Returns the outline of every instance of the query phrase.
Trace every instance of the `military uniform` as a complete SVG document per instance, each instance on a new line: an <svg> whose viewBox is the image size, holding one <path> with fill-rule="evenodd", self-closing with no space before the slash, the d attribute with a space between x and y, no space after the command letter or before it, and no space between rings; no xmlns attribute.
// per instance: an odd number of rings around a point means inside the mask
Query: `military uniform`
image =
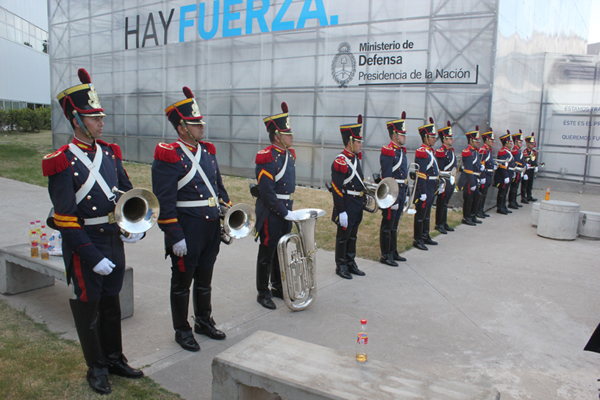
<svg viewBox="0 0 600 400"><path fill-rule="evenodd" d="M512 213L512 211L508 210L506 204L508 190L510 186L510 182L512 178L512 174L509 169L512 159L512 155L509 148L506 145L510 139L510 132L507 130L507 134L500 137L503 146L499 151L497 157L499 164L494 176L494 186L498 187L497 202L497 213L506 214Z"/></svg>
<svg viewBox="0 0 600 400"><path fill-rule="evenodd" d="M382 210L382 218L380 230L380 238L381 262L393 266L399 266L395 261L407 261L397 252L397 235L400 218L402 214L406 194L408 178L408 162L406 154L406 147L399 145L392 140L388 145L382 147L380 157L381 177L386 178L391 177L397 182L399 189L398 196L393 206ZM398 120L388 121L386 124L389 134L406 135L405 122L405 113L403 113L402 118Z"/></svg>
<svg viewBox="0 0 600 400"><path fill-rule="evenodd" d="M516 168L524 168L524 161L522 151L520 147L522 140L522 133L520 129L518 133L514 134L511 136L514 144L511 153L514 162L513 177L509 191L509 195L508 197L509 203L508 208L515 209L522 207L517 201L518 189L521 182L522 173L516 170Z"/></svg>
<svg viewBox="0 0 600 400"><path fill-rule="evenodd" d="M490 131L482 134L481 135L484 145L479 150L481 162L484 166L484 170L482 172L481 170L480 181L486 180L480 186L480 198L477 216L480 217L489 217L490 215L485 212L485 207L488 191L492 184L495 167L493 155L493 147L484 142L487 140L494 140L493 130L490 127Z"/></svg>
<svg viewBox="0 0 600 400"><path fill-rule="evenodd" d="M355 262L357 235L363 215L364 193L364 177L361 164L362 153L355 154L345 148L334 160L331 167L333 204L332 221L337 224L335 255L336 273L346 279L353 279L351 274L360 275L366 275L358 267ZM342 137L350 143L363 140L362 133L362 116L358 115L358 123L340 126ZM342 226L339 216L344 213L347 218L347 227Z"/></svg>
<svg viewBox="0 0 600 400"><path fill-rule="evenodd" d="M472 141L479 141L479 131L477 126L475 131L465 133L469 143L466 149L462 151L462 162L463 170L459 179L459 187L463 187L463 216L462 223L468 225L473 226L482 222L475 217L478 209L480 196L479 185L480 174L482 169L482 165L477 147L473 145Z"/></svg>
<svg viewBox="0 0 600 400"><path fill-rule="evenodd" d="M533 182L538 168L537 151L535 148L535 140L533 132L530 136L525 137L525 142L533 146L533 148L526 147L523 151L523 156L524 164L526 169L524 173L527 175L527 179L523 178L521 185L521 201L524 203L534 202L538 200L532 197Z"/></svg>
<svg viewBox="0 0 600 400"><path fill-rule="evenodd" d="M54 208L54 224L62 234L62 249L68 283L73 284L75 297L69 301L86 363L88 367L87 379L91 387L99 393L106 394L111 392L107 377L108 373L135 378L143 377L143 373L128 366L127 361L122 352L120 294L126 265L123 240L120 236L121 231L114 218L115 205L121 195L114 188L124 191L132 190L132 185L123 166L121 151L118 145L104 142L93 138L80 117L104 117L104 113L88 74L83 68L78 73L82 84L65 90L57 96L68 120L76 119L83 132L90 140L84 142L75 136L71 143L44 157L42 164L43 174L48 177L48 189ZM106 263L110 269L98 269Z"/></svg>
<svg viewBox="0 0 600 400"><path fill-rule="evenodd" d="M447 223L448 204L453 195L456 182L451 182L450 178L440 178L445 180L445 189L443 193L438 193L436 200L436 228L439 232L444 234L450 231L455 231ZM457 162L453 147L451 147L446 144L443 144L435 153L436 158L439 170L448 173L457 167ZM439 139L443 142L444 138L453 138L453 135L450 121L447 121L447 126L438 130Z"/></svg>
<svg viewBox="0 0 600 400"><path fill-rule="evenodd" d="M282 148L273 144L257 153L255 172L260 193L256 201L255 211L257 216L256 231L256 239L261 238L257 258L256 283L258 295L256 300L266 308L275 308L275 304L271 300L273 296L283 298L282 286L279 261L277 254L277 246L280 238L292 230L292 221L284 219L293 209L293 195L295 191L295 164L296 156L294 150ZM293 135L289 125L289 118L287 105L282 102L282 109L283 113L263 119L268 130L277 131L279 135Z"/></svg>
<svg viewBox="0 0 600 400"><path fill-rule="evenodd" d="M225 339L225 334L216 329L214 320L211 315L211 285L215 261L219 252L221 227L219 203L231 204L226 190L223 184L216 157L216 150L213 143L198 141L191 137L187 140L180 139L170 144L160 143L156 146L152 168L152 178L153 190L160 203L159 227L164 232L165 257L171 256L171 274L170 297L172 320L177 342L186 350L195 351L201 350L193 337L192 330L188 321L190 289L193 279L194 332L204 334L214 339ZM174 127L192 125L203 125L202 117L192 93L188 88L184 88L186 99L168 107L165 112ZM185 246L186 253L178 253L177 246Z"/></svg>
<svg viewBox="0 0 600 400"><path fill-rule="evenodd" d="M433 241L430 236L430 218L431 208L433 204L439 175L439 170L433 149L427 142L428 138L436 136L435 126L432 118L429 119L430 123L419 127L419 132L423 143L421 147L416 150L415 155L415 162L419 167L418 178L415 184L415 195L416 213L414 219L414 247L423 250L428 250L424 244L437 245L437 242Z"/></svg>

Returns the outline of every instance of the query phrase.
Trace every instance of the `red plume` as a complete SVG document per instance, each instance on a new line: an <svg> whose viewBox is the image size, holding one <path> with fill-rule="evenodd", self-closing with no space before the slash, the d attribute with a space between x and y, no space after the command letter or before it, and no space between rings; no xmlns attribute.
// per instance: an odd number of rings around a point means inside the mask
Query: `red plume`
<svg viewBox="0 0 600 400"><path fill-rule="evenodd" d="M510 134L510 132L507 128L507 134Z"/></svg>
<svg viewBox="0 0 600 400"><path fill-rule="evenodd" d="M357 123L360 124L362 124L362 115L359 114L357 119Z"/></svg>
<svg viewBox="0 0 600 400"><path fill-rule="evenodd" d="M522 131L523 130L519 129L519 133L522 133Z"/></svg>
<svg viewBox="0 0 600 400"><path fill-rule="evenodd" d="M431 124L434 124L434 121L432 117L430 117L429 120Z"/></svg>
<svg viewBox="0 0 600 400"><path fill-rule="evenodd" d="M534 132L533 133L532 131L531 136L534 136Z"/></svg>
<svg viewBox="0 0 600 400"><path fill-rule="evenodd" d="M194 96L191 90L191 89L186 86L183 87L183 92L187 99L188 98L194 98Z"/></svg>
<svg viewBox="0 0 600 400"><path fill-rule="evenodd" d="M447 124L447 126L450 127L451 125L451 123L448 119Z"/></svg>
<svg viewBox="0 0 600 400"><path fill-rule="evenodd" d="M478 131L479 131L479 127L477 124L475 130Z"/></svg>
<svg viewBox="0 0 600 400"><path fill-rule="evenodd" d="M401 119L403 119L403 121L406 117L406 113L404 110L402 113Z"/></svg>
<svg viewBox="0 0 600 400"><path fill-rule="evenodd" d="M91 83L91 79L88 73L84 68L80 68L78 71L78 76L82 84L87 84Z"/></svg>
<svg viewBox="0 0 600 400"><path fill-rule="evenodd" d="M494 131L493 130L492 127L489 127L490 132Z"/></svg>
<svg viewBox="0 0 600 400"><path fill-rule="evenodd" d="M283 113L288 113L288 107L286 103L282 101L281 106Z"/></svg>

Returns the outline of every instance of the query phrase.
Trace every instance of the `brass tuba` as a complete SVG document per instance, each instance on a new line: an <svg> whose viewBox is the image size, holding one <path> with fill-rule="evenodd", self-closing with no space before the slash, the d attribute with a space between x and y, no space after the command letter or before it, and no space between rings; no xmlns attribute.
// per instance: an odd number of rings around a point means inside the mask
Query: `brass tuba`
<svg viewBox="0 0 600 400"><path fill-rule="evenodd" d="M403 211L409 215L416 214L416 207L414 203L414 198L416 190L416 185L419 178L418 175L420 168L417 163L412 163L409 165L408 172L409 181L408 190L411 194L406 196L407 198L404 204Z"/></svg>
<svg viewBox="0 0 600 400"><path fill-rule="evenodd" d="M395 203L399 193L399 186L393 177L383 178L378 184L370 182L364 182L365 189L365 199L363 207L364 210L370 213L375 213L379 208L383 209L391 207Z"/></svg>
<svg viewBox="0 0 600 400"><path fill-rule="evenodd" d="M154 226L157 221L160 211L160 206L157 197L151 192L145 189L134 189L124 192L114 187L112 193L121 193L122 195L116 204L114 215L115 221L123 232L124 236L128 236L129 233L142 233L147 231Z"/></svg>
<svg viewBox="0 0 600 400"><path fill-rule="evenodd" d="M293 212L298 216L299 220L294 222L298 230L298 234L289 233L280 238L277 248L284 300L288 308L293 311L301 311L311 306L317 296L316 283L316 261L314 253L318 250L315 240L316 220L326 214L325 210L315 209L302 209ZM296 249L289 251L288 245L292 241Z"/></svg>
<svg viewBox="0 0 600 400"><path fill-rule="evenodd" d="M234 239L240 239L245 237L251 233L254 228L256 221L256 215L253 208L250 205L243 203L232 206L222 205L221 212L222 223L221 232L221 241L228 245L232 243Z"/></svg>

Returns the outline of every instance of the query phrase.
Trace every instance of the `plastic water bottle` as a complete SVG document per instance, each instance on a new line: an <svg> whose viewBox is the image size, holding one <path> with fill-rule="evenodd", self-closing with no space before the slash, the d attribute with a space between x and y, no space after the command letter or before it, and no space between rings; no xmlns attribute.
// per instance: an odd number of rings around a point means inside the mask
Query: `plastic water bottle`
<svg viewBox="0 0 600 400"><path fill-rule="evenodd" d="M550 187L547 187L547 190L545 196L545 200L548 201L550 200Z"/></svg>
<svg viewBox="0 0 600 400"><path fill-rule="evenodd" d="M35 224L36 223L32 222L30 224L30 234L31 254L31 258L35 258L39 257L39 236L36 229Z"/></svg>
<svg viewBox="0 0 600 400"><path fill-rule="evenodd" d="M358 331L356 350L356 360L360 362L367 362L367 348L368 342L367 323L367 319L361 319L361 325L359 333Z"/></svg>
<svg viewBox="0 0 600 400"><path fill-rule="evenodd" d="M49 260L49 242L46 233L42 233L41 239L40 242L40 249L41 259L44 260Z"/></svg>
<svg viewBox="0 0 600 400"><path fill-rule="evenodd" d="M41 222L40 220L36 220L35 227L38 237L38 238L41 237Z"/></svg>

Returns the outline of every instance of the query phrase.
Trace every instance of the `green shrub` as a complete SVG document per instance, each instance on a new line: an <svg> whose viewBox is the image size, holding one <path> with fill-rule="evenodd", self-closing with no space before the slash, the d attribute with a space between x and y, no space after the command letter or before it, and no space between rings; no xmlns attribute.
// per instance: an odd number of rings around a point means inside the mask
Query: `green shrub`
<svg viewBox="0 0 600 400"><path fill-rule="evenodd" d="M6 128L7 122L6 124L7 115L7 111L3 109L0 109L0 132L4 131Z"/></svg>
<svg viewBox="0 0 600 400"><path fill-rule="evenodd" d="M19 110L15 109L9 109L7 113L7 116L6 125L10 131L11 131L15 130L18 125L18 120Z"/></svg>

